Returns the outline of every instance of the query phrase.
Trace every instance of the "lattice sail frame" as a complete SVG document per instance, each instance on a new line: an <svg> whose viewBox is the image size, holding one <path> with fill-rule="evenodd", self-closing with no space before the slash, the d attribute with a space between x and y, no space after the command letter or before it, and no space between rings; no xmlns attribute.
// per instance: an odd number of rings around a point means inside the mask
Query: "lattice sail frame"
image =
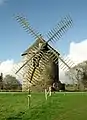
<svg viewBox="0 0 87 120"><path fill-rule="evenodd" d="M38 51L37 49L37 51L33 56L29 57L29 60L28 60L20 67L16 73L18 73L25 65L29 63L30 60L38 54L40 55L37 57L42 56L40 57L44 56L44 51L43 53L44 46L47 46L45 45L49 46L48 43L48 42L52 41L50 42L57 40L59 40L66 31L71 27L73 22L72 21L71 17L69 16L67 16L59 22L56 27L49 31L47 36L48 40L44 42L44 43ZM30 25L26 19L26 18L19 15L14 18L21 24L21 25L25 30L25 31L29 33L36 39L36 38L38 39L42 39L41 33L40 35L38 31L37 33ZM61 61L62 61L61 65L60 66L63 70L70 69L71 69L71 68L74 64L73 62L66 58L67 59L63 59L63 57L56 55L56 51L54 56L52 53L50 56L50 58L52 58L56 64L58 62L56 61L58 57L60 60ZM45 67L45 64L44 65Z"/></svg>
<svg viewBox="0 0 87 120"><path fill-rule="evenodd" d="M59 40L66 31L71 27L73 22L72 21L71 17L69 16L67 16L61 20L53 30L49 31L47 38L48 36L48 40L44 42L44 43L41 47L41 49L39 49L36 53L36 54L35 54L22 66L21 67L16 73L20 71L20 69L21 69L34 57L36 57L34 56L38 53L40 53L40 51L43 51L44 45L45 47L48 43L49 42L55 39ZM27 32L34 36L35 40L37 38L38 39L42 39L41 34L38 33L40 32L36 32L30 25L26 19L26 18L19 15L18 14L15 18L21 25L26 31Z"/></svg>
<svg viewBox="0 0 87 120"><path fill-rule="evenodd" d="M46 42L48 43L49 42L53 40L59 40L67 30L71 27L72 27L73 22L70 16L68 15L62 19L56 26L56 27L49 31L47 35L48 39ZM14 17L16 18L15 19L17 20L27 33L31 34L36 40L37 37L37 39L41 38L41 35L43 37L41 34L31 27L28 21L25 17L18 15Z"/></svg>

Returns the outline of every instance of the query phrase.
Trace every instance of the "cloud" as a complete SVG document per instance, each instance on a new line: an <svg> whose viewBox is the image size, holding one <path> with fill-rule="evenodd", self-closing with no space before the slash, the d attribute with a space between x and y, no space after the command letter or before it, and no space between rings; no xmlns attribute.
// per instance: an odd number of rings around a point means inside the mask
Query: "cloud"
<svg viewBox="0 0 87 120"><path fill-rule="evenodd" d="M77 64L86 60L87 60L87 38L86 40L82 40L84 41L78 43L72 42L70 44L69 54L66 56L68 56ZM5 75L4 76L8 74L14 75L15 76L15 70L17 70L17 66L21 67L20 66L24 63L21 62L17 63L14 62L14 60L5 60L7 61L3 61L0 65L0 74L1 72ZM71 80L67 77L65 76L65 72L64 71L60 69L60 80L63 82L69 83L73 81ZM15 77L19 78L18 76Z"/></svg>
<svg viewBox="0 0 87 120"><path fill-rule="evenodd" d="M3 73L3 77L4 77L9 74L10 75L14 76L15 78L16 76L16 80L17 79L22 83L23 76L20 76L23 74L21 73L22 74L18 73L20 74L15 74L16 72L20 67L23 63L22 61L21 61L17 63L16 64L12 58L11 60L7 60L0 63L0 73Z"/></svg>
<svg viewBox="0 0 87 120"><path fill-rule="evenodd" d="M4 76L8 74L10 74L14 64L14 60L8 60L1 62L0 67L0 74L2 72Z"/></svg>
<svg viewBox="0 0 87 120"><path fill-rule="evenodd" d="M66 56L70 57L72 61L74 61L75 64L77 64L87 60L87 39L85 40L84 40L80 42L76 43L77 42L72 42L70 43L69 54ZM66 76L64 71L60 69L60 78L61 82L63 82L70 83L74 81L71 80L67 77Z"/></svg>
<svg viewBox="0 0 87 120"><path fill-rule="evenodd" d="M69 52L70 50L69 55L72 59L74 61L78 63L82 63L80 62L87 60L87 39L83 41L78 43L73 42L70 44L70 48Z"/></svg>

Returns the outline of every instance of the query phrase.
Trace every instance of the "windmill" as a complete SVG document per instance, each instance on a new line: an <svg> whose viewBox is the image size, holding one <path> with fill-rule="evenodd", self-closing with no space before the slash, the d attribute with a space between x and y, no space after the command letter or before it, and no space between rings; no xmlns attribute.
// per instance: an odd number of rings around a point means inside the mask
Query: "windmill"
<svg viewBox="0 0 87 120"><path fill-rule="evenodd" d="M27 79L27 80L30 84L34 84L33 85L38 83L38 78L40 77L40 73L37 72L40 71L41 73L41 75L47 65L47 63L51 62L52 60L52 63L56 64L58 68L58 59L62 62L61 67L62 65L62 69L68 68L69 70L73 64L70 63L70 67L67 63L71 61L69 60L68 62L66 58L65 62L64 60L61 56L59 52L58 50L58 52L54 49L53 48L49 43L60 39L67 30L71 27L73 22L72 21L71 17L69 16L64 17L56 26L56 27L49 31L47 35L48 40L46 41L41 34L40 34L33 29L28 22L26 18L20 15L16 15L18 16L15 16L15 18L21 25L25 30L27 33L31 34L34 38L38 40L39 41L35 44L39 44L35 46L34 45L33 49L30 49L30 54L29 52L28 54L26 50L24 54L21 55L25 55L27 54L27 60L25 60L23 64L16 72L16 74L20 72L24 67L28 70L26 70L26 75L25 75ZM60 84L59 80L57 81L55 81L55 88L58 88L58 84ZM52 83L54 82L50 83L50 85L54 84ZM39 68L40 64L42 66ZM41 68L43 69L40 70L40 68ZM32 56L31 54L32 52ZM32 67L31 65L32 63ZM27 69L26 67L27 65ZM58 73L58 70L57 71Z"/></svg>

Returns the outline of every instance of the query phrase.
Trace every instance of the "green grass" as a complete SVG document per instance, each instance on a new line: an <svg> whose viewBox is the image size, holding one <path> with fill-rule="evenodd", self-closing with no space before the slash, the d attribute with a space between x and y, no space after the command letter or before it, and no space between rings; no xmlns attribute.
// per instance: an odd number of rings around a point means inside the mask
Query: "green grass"
<svg viewBox="0 0 87 120"><path fill-rule="evenodd" d="M30 108L28 108L27 99L27 93L0 93L0 120L86 120L87 118L87 93L58 93L52 94L52 96L47 99L49 100L46 101L43 93L33 93L31 99L31 104Z"/></svg>

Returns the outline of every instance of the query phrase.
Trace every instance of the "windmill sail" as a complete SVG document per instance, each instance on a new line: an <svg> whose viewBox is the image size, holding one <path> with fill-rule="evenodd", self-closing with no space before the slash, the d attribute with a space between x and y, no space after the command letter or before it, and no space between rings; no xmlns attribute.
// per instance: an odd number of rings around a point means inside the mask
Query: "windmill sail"
<svg viewBox="0 0 87 120"><path fill-rule="evenodd" d="M58 40L62 37L65 32L71 27L73 22L72 21L71 17L69 16L67 16L61 20L56 26L56 27L49 31L47 35L48 39L47 43L48 42Z"/></svg>
<svg viewBox="0 0 87 120"><path fill-rule="evenodd" d="M63 18L63 20L61 20L53 30L49 31L48 36L48 40L43 42L45 43L43 44L42 44L41 48L38 50L37 51L30 59L29 57L29 60L24 63L16 73L16 74L29 62L32 58L36 56L36 54L40 54L41 50L42 52L45 47L46 46L49 44L47 43L55 39L59 40L62 36L69 28L70 27L72 26L72 18L71 20L70 16L65 16L67 17ZM22 25L25 30L31 34L36 38L41 39L43 39L41 35L42 34L38 34L40 33L34 31L34 30L30 25L27 20L23 17L18 15L18 16L15 17L18 22Z"/></svg>
<svg viewBox="0 0 87 120"><path fill-rule="evenodd" d="M56 27L49 31L47 36L48 38L47 43L50 41L55 40L59 40L68 29L72 26L73 22L70 16L69 15L65 17L56 25ZM33 29L30 25L26 18L19 15L15 16L15 19L19 22L26 32L30 33L35 39L37 38L38 39L42 37L42 36L39 32L35 32L37 31Z"/></svg>
<svg viewBox="0 0 87 120"><path fill-rule="evenodd" d="M41 34L31 27L29 23L26 18L19 15L18 15L16 16L15 17L16 21L17 20L27 33L31 34L36 40L36 38L39 39L42 35Z"/></svg>
<svg viewBox="0 0 87 120"><path fill-rule="evenodd" d="M21 25L25 30L27 32L32 35L35 39L40 39L38 40L43 41L40 47L34 47L36 46L32 47L35 48L30 50L31 51L30 55L29 53L24 53L27 57L26 61L25 62L16 72L16 74L22 70L22 69L26 68L25 72L26 72L25 76L28 81L33 84L37 82L37 81L41 76L42 70L43 72L45 68L50 61L50 60L57 65L58 65L58 59L60 59L65 66L70 69L70 66L66 63L67 62L63 60L62 57L59 56L60 53L59 53L51 47L48 43L56 40L59 40L63 35L72 25L72 18L71 20L70 16L67 16L60 21L57 25L56 27L49 31L48 36L47 34L48 39L46 42L38 31L37 33L36 30L33 29L28 22L25 17L23 17L19 15L15 17L16 19ZM35 53L32 52L35 50Z"/></svg>

